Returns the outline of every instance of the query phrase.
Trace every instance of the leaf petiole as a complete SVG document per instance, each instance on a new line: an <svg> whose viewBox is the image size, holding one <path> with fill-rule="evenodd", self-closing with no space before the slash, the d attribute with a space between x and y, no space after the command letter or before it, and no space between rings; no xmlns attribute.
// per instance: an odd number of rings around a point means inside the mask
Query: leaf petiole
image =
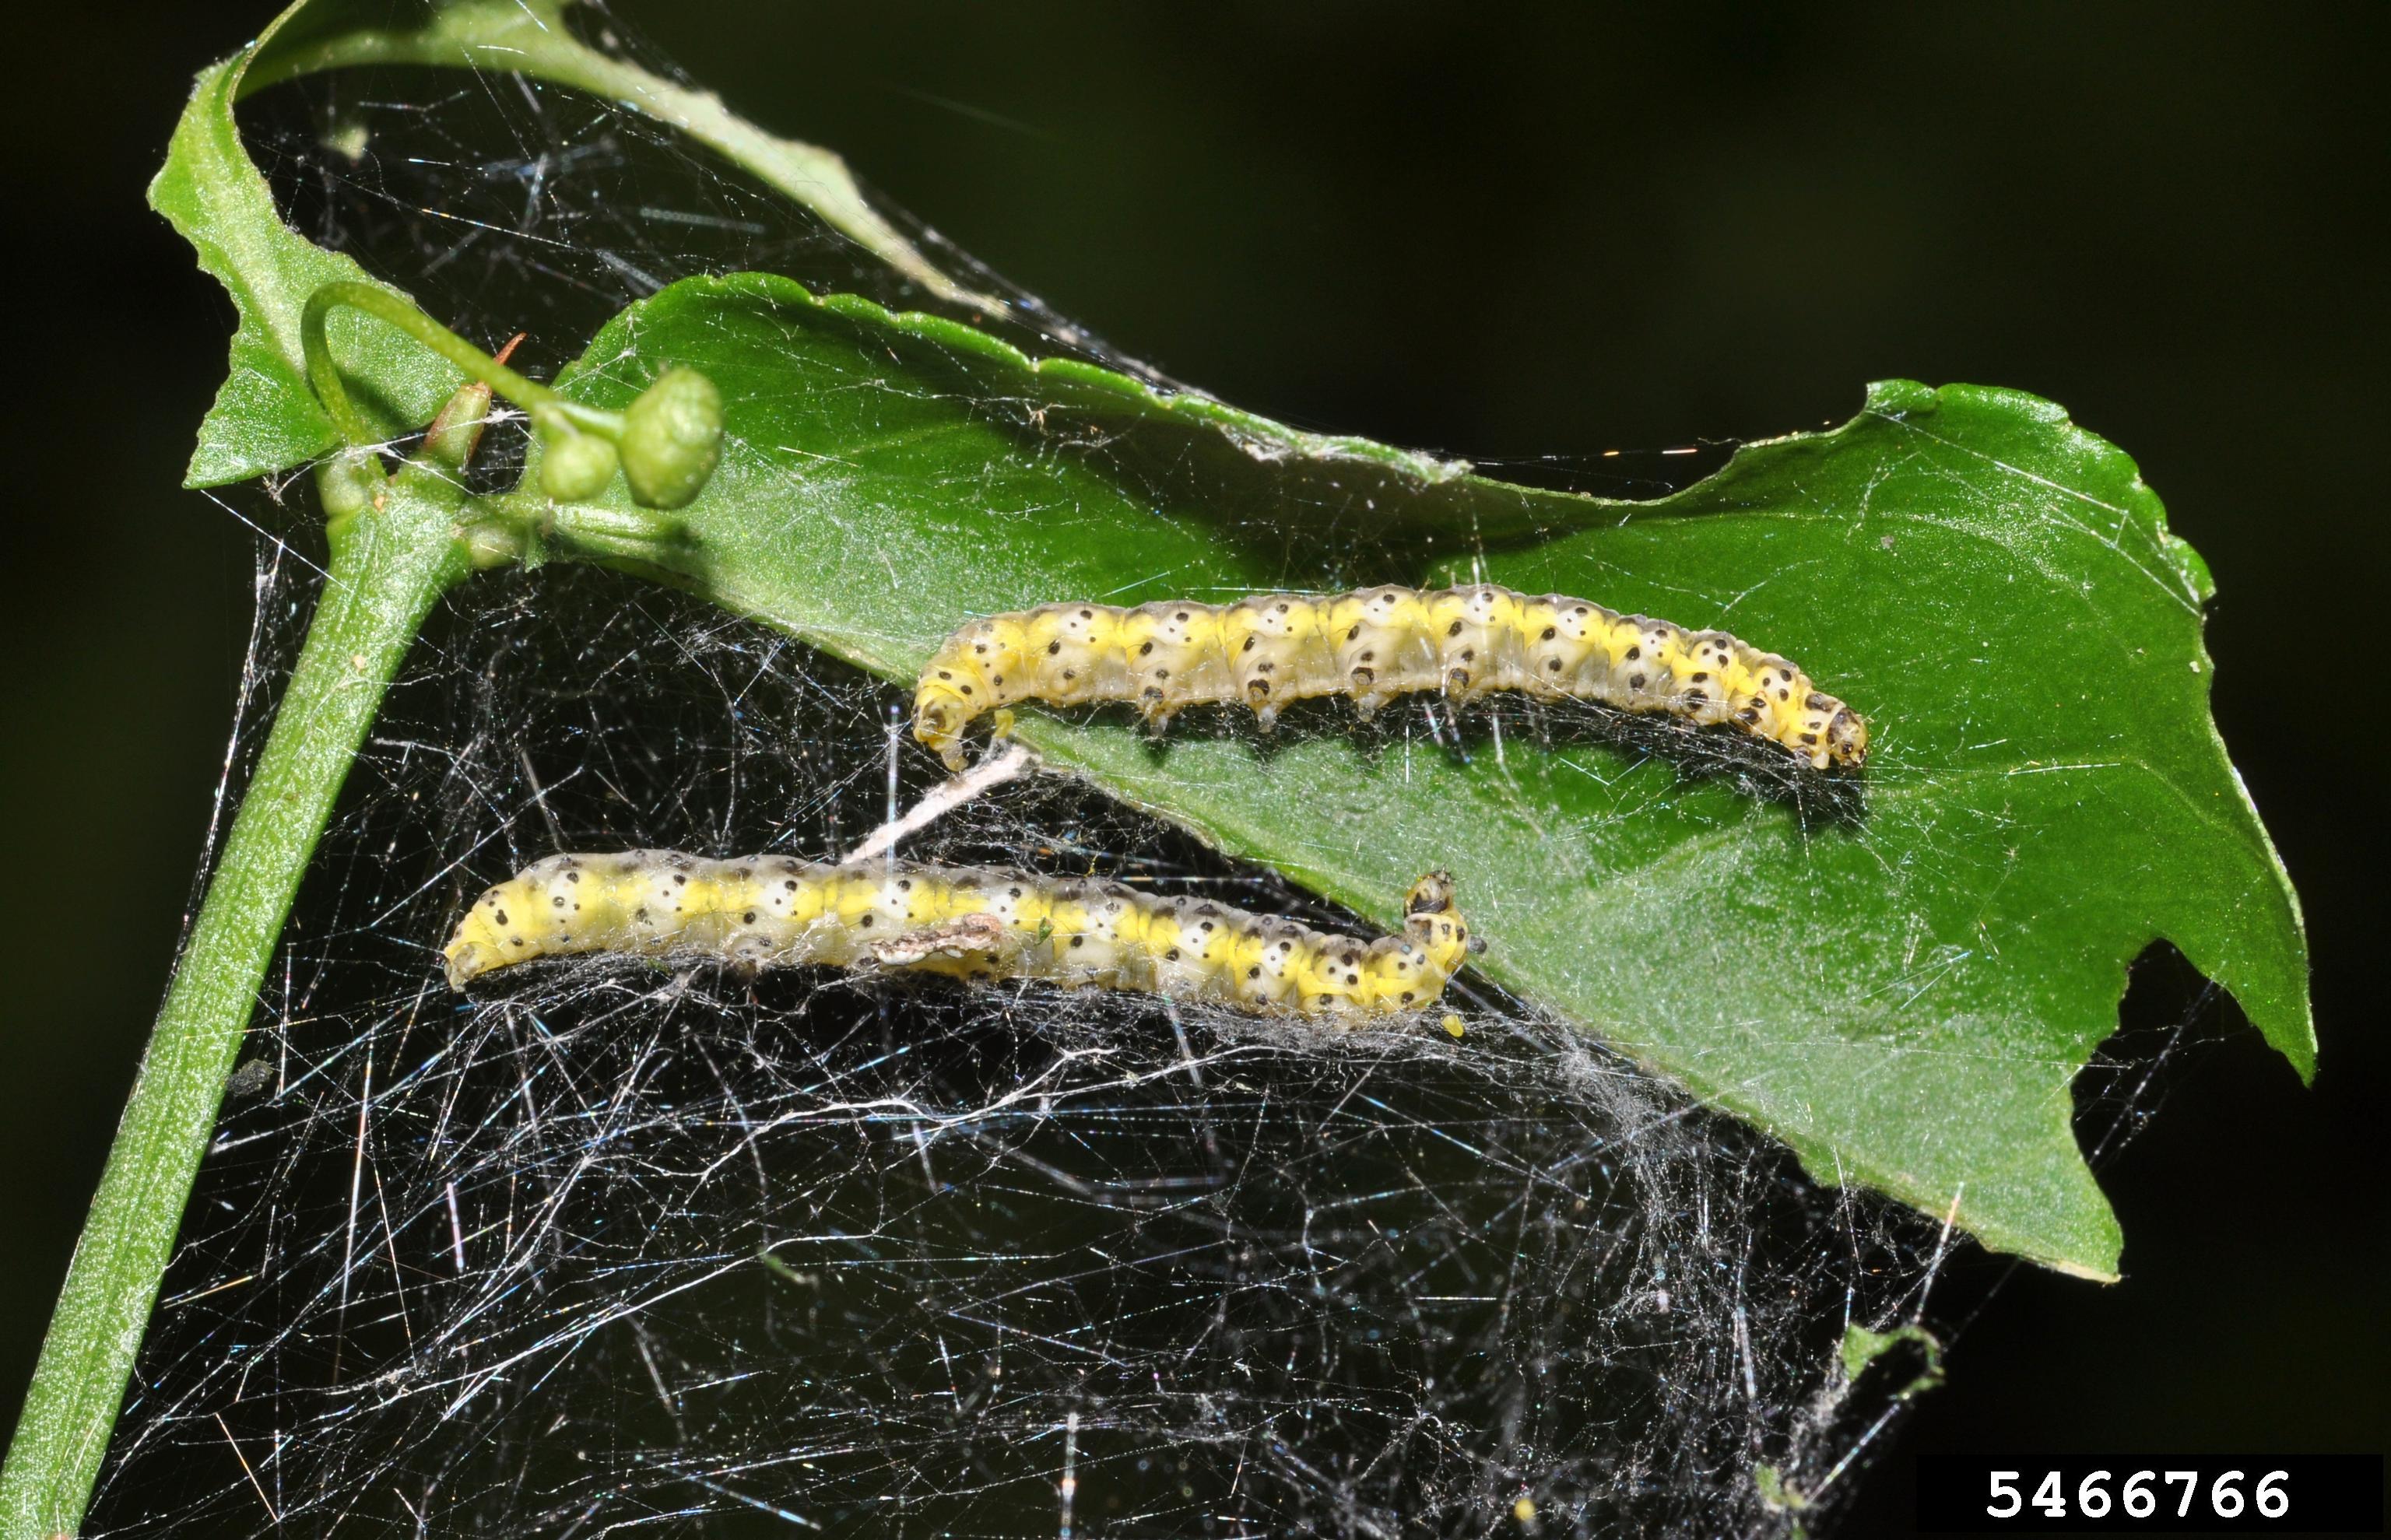
<svg viewBox="0 0 2391 1540"><path fill-rule="evenodd" d="M380 437L351 398L329 348L325 320L335 308L355 309L407 333L497 394L509 398L540 420L618 442L626 427L623 414L581 405L511 369L391 291L365 283L337 280L320 286L311 293L302 312L301 331L308 383L343 439L355 447L370 446Z"/></svg>

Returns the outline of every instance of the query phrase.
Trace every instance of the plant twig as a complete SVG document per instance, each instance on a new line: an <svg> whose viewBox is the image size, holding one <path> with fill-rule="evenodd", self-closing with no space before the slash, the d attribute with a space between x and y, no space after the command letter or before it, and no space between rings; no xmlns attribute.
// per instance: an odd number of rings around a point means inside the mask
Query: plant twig
<svg viewBox="0 0 2391 1540"><path fill-rule="evenodd" d="M197 1171L283 923L349 770L390 682L434 601L471 569L456 537L456 496L436 477L401 472L378 511L333 524L328 580L266 744L173 978L65 1281L0 1478L0 1540L37 1540L76 1533L95 1482Z"/></svg>

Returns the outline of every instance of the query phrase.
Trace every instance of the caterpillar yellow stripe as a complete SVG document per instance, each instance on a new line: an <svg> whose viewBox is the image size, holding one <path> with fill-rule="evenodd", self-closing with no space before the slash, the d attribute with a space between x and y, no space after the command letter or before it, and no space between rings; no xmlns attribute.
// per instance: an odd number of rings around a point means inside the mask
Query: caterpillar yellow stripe
<svg viewBox="0 0 2391 1540"><path fill-rule="evenodd" d="M601 953L663 958L697 957L751 968L809 964L989 979L1040 978L1062 985L1150 993L1258 1013L1351 1020L1418 1010L1435 1003L1471 946L1447 875L1432 873L1411 890L1402 934L1365 942L1196 898L1157 898L1109 880L1048 878L1015 871L872 861L833 866L772 856L714 860L665 850L550 856L484 893L461 918L445 950L449 982L457 990L487 972L539 958Z"/></svg>
<svg viewBox="0 0 2391 1540"><path fill-rule="evenodd" d="M1718 630L1697 631L1562 595L1528 596L1496 585L1429 590L1386 586L1331 597L1265 593L1223 605L1172 600L1127 608L1090 602L1059 603L989 616L956 630L920 676L915 701L914 735L960 770L964 732L977 717L1025 700L1064 705L1132 702L1157 731L1187 705L1246 703L1266 731L1287 703L1319 696L1348 695L1364 718L1399 694L1438 690L1459 704L1499 690L1597 702L1632 712L1669 714L1698 725L1726 724L1785 749L1815 769L1857 770L1867 757L1868 726L1855 711L1816 688L1797 665Z"/></svg>

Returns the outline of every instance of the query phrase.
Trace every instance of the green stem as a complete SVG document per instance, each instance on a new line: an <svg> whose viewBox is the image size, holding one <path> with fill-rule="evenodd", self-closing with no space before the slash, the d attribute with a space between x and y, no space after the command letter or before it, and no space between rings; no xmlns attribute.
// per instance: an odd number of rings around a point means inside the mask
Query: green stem
<svg viewBox="0 0 2391 1540"><path fill-rule="evenodd" d="M74 1534L89 1500L190 1190L284 920L356 752L394 675L433 602L470 570L456 537L456 498L432 476L403 472L389 484L381 507L332 527L330 575L291 681L171 985L58 1302L0 1479L0 1540L40 1540Z"/></svg>
<svg viewBox="0 0 2391 1540"><path fill-rule="evenodd" d="M332 309L348 308L363 312L407 333L479 382L533 413L562 417L576 428L618 440L624 424L621 415L581 405L503 365L428 316L404 297L368 283L335 280L312 291L301 317L302 342L309 383L341 434L352 446L370 445L379 436L355 407L331 356L326 334L326 319Z"/></svg>

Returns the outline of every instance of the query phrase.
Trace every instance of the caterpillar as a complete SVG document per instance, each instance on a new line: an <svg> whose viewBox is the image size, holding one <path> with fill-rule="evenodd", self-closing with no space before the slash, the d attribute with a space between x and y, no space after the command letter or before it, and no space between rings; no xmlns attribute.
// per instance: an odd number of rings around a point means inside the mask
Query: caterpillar
<svg viewBox="0 0 2391 1540"><path fill-rule="evenodd" d="M1698 725L1726 724L1784 748L1814 769L1857 770L1867 757L1868 726L1855 711L1816 689L1798 666L1719 630L1696 631L1561 595L1528 596L1493 584L1425 591L1389 585L1331 597L1265 593L1225 605L1172 600L1127 608L1090 602L1059 603L989 616L957 629L921 674L915 697L914 735L957 770L963 767L963 734L979 715L996 711L999 734L1010 725L1009 705L1027 700L1062 705L1132 701L1157 732L1187 705L1245 702L1267 731L1286 704L1313 696L1349 695L1364 718L1398 694L1437 689L1460 705L1500 690L1597 702L1633 712L1665 713Z"/></svg>
<svg viewBox="0 0 2391 1540"><path fill-rule="evenodd" d="M1038 978L1066 986L1144 992L1247 1011L1352 1020L1424 1009L1435 1002L1472 945L1446 874L1429 874L1410 891L1402 934L1366 942L1195 898L1157 898L1101 878L1061 879L1006 870L873 861L832 866L771 855L717 861L666 850L549 856L484 893L461 917L445 949L448 982L459 991L483 974L535 959L596 953L708 958L748 968L810 964L985 979Z"/></svg>

